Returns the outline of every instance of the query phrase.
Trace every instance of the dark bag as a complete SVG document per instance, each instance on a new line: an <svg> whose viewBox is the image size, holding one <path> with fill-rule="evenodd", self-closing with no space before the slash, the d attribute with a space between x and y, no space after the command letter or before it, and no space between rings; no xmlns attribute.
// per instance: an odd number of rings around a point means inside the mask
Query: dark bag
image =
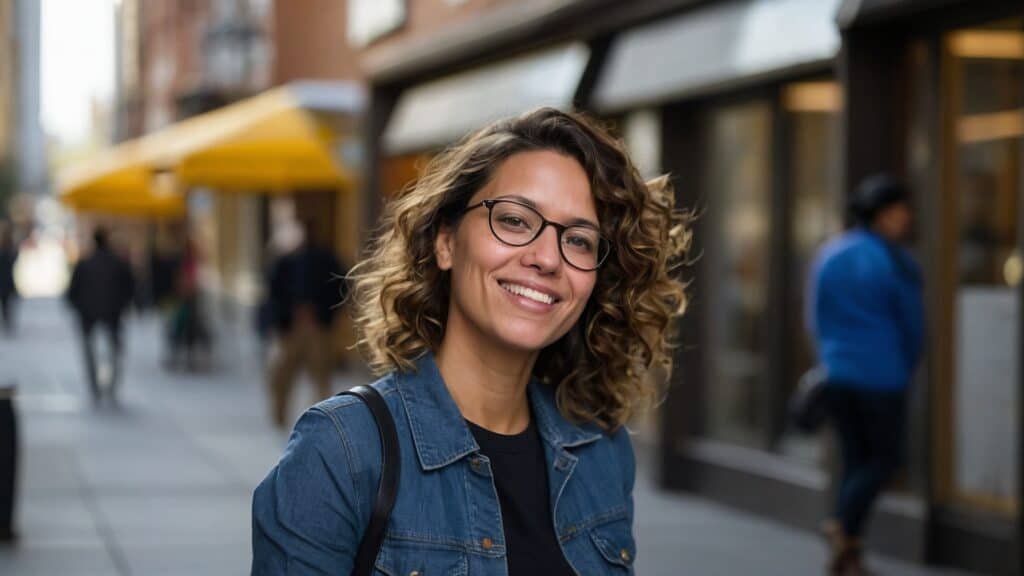
<svg viewBox="0 0 1024 576"><path fill-rule="evenodd" d="M400 473L400 451L395 423L383 397L377 390L369 386L361 385L339 394L356 396L366 403L372 414L380 433L382 448L382 469L371 519L357 552L354 562L352 576L371 576L377 556L384 538L385 530L396 499Z"/></svg>
<svg viewBox="0 0 1024 576"><path fill-rule="evenodd" d="M788 410L791 421L796 429L804 433L810 434L816 432L824 422L828 415L827 396L827 372L824 366L819 365L810 369L801 376L796 389L788 404Z"/></svg>
<svg viewBox="0 0 1024 576"><path fill-rule="evenodd" d="M16 492L16 484L18 469L18 429L14 403L16 390L14 384L0 384L0 544L9 543L16 539L13 522Z"/></svg>

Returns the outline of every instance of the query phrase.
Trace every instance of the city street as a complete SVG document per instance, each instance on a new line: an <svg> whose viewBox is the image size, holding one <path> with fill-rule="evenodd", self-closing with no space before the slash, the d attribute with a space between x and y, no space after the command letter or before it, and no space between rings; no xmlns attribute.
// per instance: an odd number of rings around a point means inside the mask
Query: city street
<svg viewBox="0 0 1024 576"><path fill-rule="evenodd" d="M135 318L128 327L126 375L120 406L93 406L86 393L74 326L62 302L55 300L22 301L20 329L14 339L0 339L0 381L17 381L21 444L19 526L22 538L15 548L0 548L0 574L7 576L75 575L98 576L222 575L247 573L250 561L250 493L279 456L288 437L270 426L265 403L260 346L243 321L237 329L218 331L215 370L203 375L169 372L160 367L161 331L156 316ZM817 536L737 512L706 500L654 490L645 451L638 446L642 464L636 492L638 575L785 576L822 574L825 551ZM885 576L954 574L871 557L872 567ZM337 379L338 386L357 384L365 375ZM304 406L312 386L301 387Z"/></svg>

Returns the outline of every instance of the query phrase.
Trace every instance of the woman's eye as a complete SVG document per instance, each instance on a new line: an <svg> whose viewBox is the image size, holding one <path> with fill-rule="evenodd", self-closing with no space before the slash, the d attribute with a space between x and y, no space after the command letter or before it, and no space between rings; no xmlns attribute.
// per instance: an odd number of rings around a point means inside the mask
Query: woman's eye
<svg viewBox="0 0 1024 576"><path fill-rule="evenodd" d="M566 236L566 243L574 248L589 251L593 249L594 243L590 239L579 236Z"/></svg>
<svg viewBox="0 0 1024 576"><path fill-rule="evenodd" d="M526 223L523 219L513 216L504 216L501 220L502 223L515 227L525 227Z"/></svg>

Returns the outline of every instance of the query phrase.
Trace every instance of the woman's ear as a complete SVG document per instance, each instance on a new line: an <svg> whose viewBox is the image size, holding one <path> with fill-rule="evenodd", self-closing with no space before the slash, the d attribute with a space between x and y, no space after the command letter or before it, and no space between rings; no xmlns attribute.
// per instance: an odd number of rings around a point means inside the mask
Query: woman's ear
<svg viewBox="0 0 1024 576"><path fill-rule="evenodd" d="M450 225L444 225L439 230L435 239L435 256L439 269L446 271L452 269L452 254L454 239L454 228Z"/></svg>

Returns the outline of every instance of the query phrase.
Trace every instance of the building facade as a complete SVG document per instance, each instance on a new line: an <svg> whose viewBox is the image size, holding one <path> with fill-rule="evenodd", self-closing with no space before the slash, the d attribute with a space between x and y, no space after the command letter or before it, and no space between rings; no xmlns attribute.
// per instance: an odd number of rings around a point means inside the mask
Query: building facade
<svg viewBox="0 0 1024 576"><path fill-rule="evenodd" d="M4 0L0 5L0 115L0 200L4 205L0 210L0 215L4 214L12 197L20 194L30 197L46 191L48 168L46 158L45 142L40 119L40 12L38 3L21 0Z"/></svg>
<svg viewBox="0 0 1024 576"><path fill-rule="evenodd" d="M15 80L17 45L14 36L14 0L0 0L0 216L6 215L8 198L13 194L14 178L13 152L15 136L14 107L16 93Z"/></svg>
<svg viewBox="0 0 1024 576"><path fill-rule="evenodd" d="M15 104L15 120L17 124L17 148L16 155L18 188L20 192L35 197L48 191L48 168L45 137L42 129L40 112L41 100L40 70L41 26L39 1L15 0L15 22L14 35L17 45L16 83L17 93Z"/></svg>

